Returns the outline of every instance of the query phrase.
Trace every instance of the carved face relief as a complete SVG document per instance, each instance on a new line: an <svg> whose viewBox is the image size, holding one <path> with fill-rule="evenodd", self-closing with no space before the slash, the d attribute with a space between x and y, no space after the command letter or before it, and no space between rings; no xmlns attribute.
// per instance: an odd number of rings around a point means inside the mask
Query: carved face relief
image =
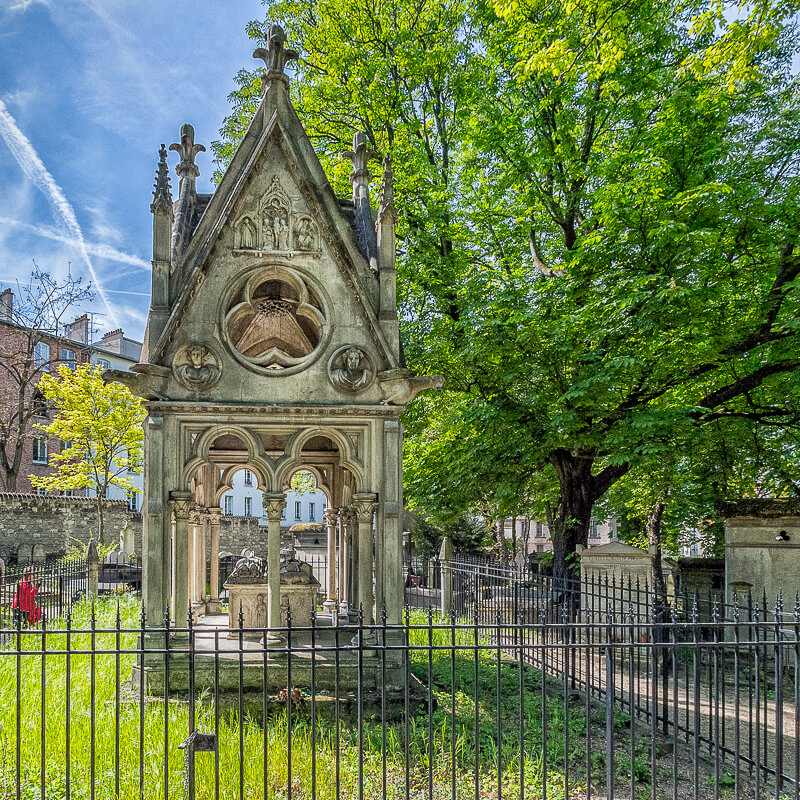
<svg viewBox="0 0 800 800"><path fill-rule="evenodd" d="M334 353L328 365L328 372L331 381L336 388L346 393L356 393L365 390L373 381L375 372L370 359L366 352L360 348L353 345L349 345L341 348Z"/></svg>
<svg viewBox="0 0 800 800"><path fill-rule="evenodd" d="M195 393L201 393L213 387L219 379L221 372L219 357L209 346L201 344L190 344L179 349L173 360L173 371L176 378L184 387Z"/></svg>
<svg viewBox="0 0 800 800"><path fill-rule="evenodd" d="M252 276L235 296L225 316L224 327L226 336L236 355L247 364L276 375L288 369L297 368L310 361L319 351L325 329L325 316L318 298L300 274L291 269L274 267L262 270Z"/></svg>

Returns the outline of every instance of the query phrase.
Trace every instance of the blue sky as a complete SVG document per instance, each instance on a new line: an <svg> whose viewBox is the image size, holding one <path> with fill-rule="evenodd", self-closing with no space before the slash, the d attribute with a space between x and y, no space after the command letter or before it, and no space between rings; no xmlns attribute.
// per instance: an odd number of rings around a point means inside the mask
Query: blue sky
<svg viewBox="0 0 800 800"><path fill-rule="evenodd" d="M95 298L87 310L94 312L99 334L116 327L141 340L149 302L152 222L149 210L159 144L178 141L181 123L194 124L197 141L209 147L229 109L227 95L235 88L233 78L240 67L252 68L252 45L245 33L246 22L264 16L259 0L160 0L0 0L0 289L26 279L35 262L58 277L70 269L95 288ZM212 158L210 152L198 155L198 191L211 191ZM171 153L170 167L173 171L178 155ZM173 190L178 181L172 170Z"/></svg>

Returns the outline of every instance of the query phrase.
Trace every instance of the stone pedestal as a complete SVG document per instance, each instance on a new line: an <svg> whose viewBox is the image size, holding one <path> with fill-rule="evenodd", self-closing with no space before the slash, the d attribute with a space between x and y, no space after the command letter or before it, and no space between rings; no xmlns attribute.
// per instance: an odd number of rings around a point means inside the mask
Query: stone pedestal
<svg viewBox="0 0 800 800"><path fill-rule="evenodd" d="M281 609L281 626L287 626L287 612L291 611L291 625L297 627L309 627L312 623L312 615L316 608L317 596L320 585L319 581L313 576L311 566L307 563L289 559L282 567L280 579Z"/></svg>
<svg viewBox="0 0 800 800"><path fill-rule="evenodd" d="M250 640L260 640L267 625L267 612L268 586L266 582L249 584L233 583L224 583L225 588L229 591L229 638L238 638L238 632L240 621L240 609L244 629L252 628L257 630L244 632L243 638Z"/></svg>

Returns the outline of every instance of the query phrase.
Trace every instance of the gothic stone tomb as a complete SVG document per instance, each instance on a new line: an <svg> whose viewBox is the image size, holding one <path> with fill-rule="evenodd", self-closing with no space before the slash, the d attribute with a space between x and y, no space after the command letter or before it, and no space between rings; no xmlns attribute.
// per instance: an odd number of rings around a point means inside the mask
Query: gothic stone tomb
<svg viewBox="0 0 800 800"><path fill-rule="evenodd" d="M291 103L285 63L298 55L286 47L283 30L270 28L268 47L253 54L266 62L260 105L227 171L213 195L197 194L195 157L206 148L195 143L193 127L183 125L179 142L170 146L178 155L179 196L173 203L165 149L162 145L151 211L154 219L152 297L141 362L132 374L112 373L148 401L145 434L144 570L143 587L148 621L158 626L168 606L178 625L184 625L190 606L196 614L219 613L217 564L221 495L230 488L233 473L246 466L257 479L268 520L267 625L280 626L280 522L289 480L300 467L310 470L327 496L328 560L327 609L338 601L351 610L362 605L367 623L384 603L389 621L399 623L403 599L401 573L402 433L399 417L405 404L424 388L441 387L441 378L414 378L402 365L396 307L393 177L389 160L384 160L381 193L376 213L370 205L368 161L375 157L359 132L346 156L352 160L352 198L337 199ZM206 537L210 537L211 575L206 575Z"/></svg>

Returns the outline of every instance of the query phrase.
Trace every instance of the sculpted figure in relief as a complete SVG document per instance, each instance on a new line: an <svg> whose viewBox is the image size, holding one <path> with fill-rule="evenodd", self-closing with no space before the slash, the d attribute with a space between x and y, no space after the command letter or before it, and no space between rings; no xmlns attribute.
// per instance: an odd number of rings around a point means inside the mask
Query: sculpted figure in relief
<svg viewBox="0 0 800 800"><path fill-rule="evenodd" d="M255 226L249 217L245 217L240 224L240 249L256 249L256 231Z"/></svg>
<svg viewBox="0 0 800 800"><path fill-rule="evenodd" d="M220 372L219 360L214 352L207 346L200 344L193 344L179 349L173 361L173 368L176 378L187 388L195 392L202 391L209 388L215 384L219 378Z"/></svg>
<svg viewBox="0 0 800 800"><path fill-rule="evenodd" d="M334 385L341 390L349 392L356 392L361 391L369 385L373 377L373 372L369 359L364 351L355 346L351 346L334 355L330 363L329 374Z"/></svg>
<svg viewBox="0 0 800 800"><path fill-rule="evenodd" d="M315 249L315 239L314 224L309 218L304 218L299 221L295 235L296 249L302 251L310 251Z"/></svg>

